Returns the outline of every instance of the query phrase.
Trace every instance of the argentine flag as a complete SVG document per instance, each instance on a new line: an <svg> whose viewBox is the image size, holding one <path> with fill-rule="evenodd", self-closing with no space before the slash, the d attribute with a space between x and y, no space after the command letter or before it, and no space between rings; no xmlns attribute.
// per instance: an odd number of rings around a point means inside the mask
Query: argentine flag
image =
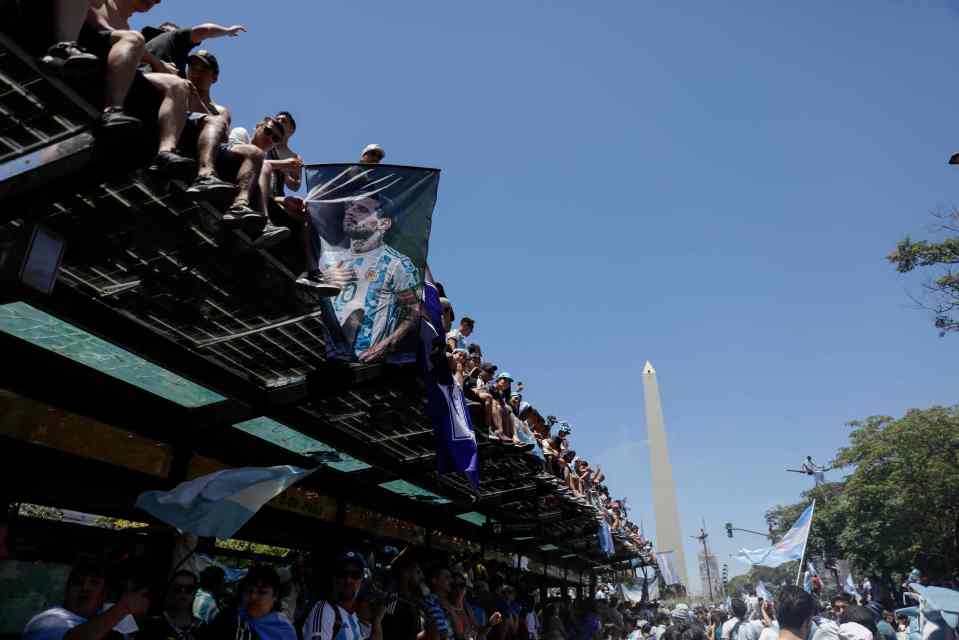
<svg viewBox="0 0 959 640"><path fill-rule="evenodd" d="M801 560L804 552L811 525L815 502L804 510L804 511L780 542L768 548L753 550L741 549L734 557L752 565L757 565L771 567L777 567L787 562L795 560Z"/></svg>
<svg viewBox="0 0 959 640"><path fill-rule="evenodd" d="M852 577L851 573L846 575L845 585L845 589L847 593L856 597L857 599L861 597L859 593Z"/></svg>
<svg viewBox="0 0 959 640"><path fill-rule="evenodd" d="M292 466L276 466L264 468L249 467L223 470L182 483L170 491L150 491L140 494L136 501L136 506L164 522L184 531L203 537L230 538L265 504L293 484L312 473L316 469L306 470Z"/></svg>
<svg viewBox="0 0 959 640"><path fill-rule="evenodd" d="M765 601L770 602L774 600L772 596L767 589L762 580L757 580L755 591L757 597L761 598Z"/></svg>

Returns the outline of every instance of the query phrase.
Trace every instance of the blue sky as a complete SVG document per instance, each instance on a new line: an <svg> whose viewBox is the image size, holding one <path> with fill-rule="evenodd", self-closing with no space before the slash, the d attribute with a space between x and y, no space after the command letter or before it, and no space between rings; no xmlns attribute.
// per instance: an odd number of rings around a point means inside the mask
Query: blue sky
<svg viewBox="0 0 959 640"><path fill-rule="evenodd" d="M904 234L926 235L931 211L955 204L959 172L945 161L959 146L955 34L959 14L946 0L836 3L716 2L389 2L165 2L133 23L241 23L250 30L238 39L209 41L223 68L213 97L231 108L236 125L251 126L261 115L288 108L300 122L293 145L308 162L350 161L371 141L386 147L388 162L440 167L443 171L430 248L430 265L451 294L457 312L477 319L476 338L490 357L528 385L527 400L574 423L575 448L607 469L614 492L629 495L648 532L653 530L640 373L648 358L658 371L685 534L692 535L704 517L721 562L738 546L762 540L724 538L723 522L759 529L768 506L797 500L808 479L782 471L808 454L825 461L845 442L849 419L955 401L955 337L942 340L906 294L919 291L922 279L900 277L883 258ZM696 542L688 540L691 576ZM730 560L732 574L745 568Z"/></svg>

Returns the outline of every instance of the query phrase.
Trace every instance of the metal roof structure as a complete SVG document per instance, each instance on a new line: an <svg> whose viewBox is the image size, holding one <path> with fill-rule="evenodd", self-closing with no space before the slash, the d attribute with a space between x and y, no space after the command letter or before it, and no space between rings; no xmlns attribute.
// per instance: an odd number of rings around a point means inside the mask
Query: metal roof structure
<svg viewBox="0 0 959 640"><path fill-rule="evenodd" d="M417 368L382 365L345 365L327 360L323 314L333 313L328 301L301 297L294 289L295 264L284 257L297 254L291 244L258 251L242 232L221 230L216 210L187 198L182 184L160 180L113 150L107 155L91 134L94 111L61 82L49 77L9 39L0 35L0 195L6 204L0 211L0 348L6 365L0 369L0 411L11 418L0 432L6 462L29 460L70 472L70 482L49 474L26 483L11 475L8 484L38 502L56 495L66 504L131 516L137 491L169 487L214 465L322 464L323 468L304 482L285 510L265 509L243 530L247 536L279 543L305 542L315 521L302 514L327 508L326 498L335 499L336 522L348 524L352 506L456 537L472 539L583 573L642 557L620 539L614 559L605 558L598 547L595 510L562 494L538 458L478 433L482 483L475 489L459 474L437 474L434 437ZM66 245L53 290L49 294L26 287L18 270L37 228ZM57 425L38 432L34 418L54 412Z"/></svg>

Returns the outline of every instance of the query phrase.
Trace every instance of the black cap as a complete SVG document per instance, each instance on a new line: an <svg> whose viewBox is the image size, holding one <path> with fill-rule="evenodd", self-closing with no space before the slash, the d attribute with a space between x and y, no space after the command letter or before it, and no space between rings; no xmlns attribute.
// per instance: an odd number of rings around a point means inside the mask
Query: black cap
<svg viewBox="0 0 959 640"><path fill-rule="evenodd" d="M219 74L219 66L218 61L214 54L207 50L203 49L192 52L188 58L188 61L198 60L204 63L212 69L215 73Z"/></svg>

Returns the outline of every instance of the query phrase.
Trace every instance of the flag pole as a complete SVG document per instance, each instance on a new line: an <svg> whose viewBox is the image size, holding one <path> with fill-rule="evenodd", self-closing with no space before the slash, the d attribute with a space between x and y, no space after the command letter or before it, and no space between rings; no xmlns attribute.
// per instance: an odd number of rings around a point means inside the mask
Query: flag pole
<svg viewBox="0 0 959 640"><path fill-rule="evenodd" d="M811 533L816 501L814 499L812 503L812 507L810 515L809 529L805 538L803 546L802 554L800 559L799 568L797 573L796 586L801 586L801 578L805 561L805 555L809 537Z"/></svg>

